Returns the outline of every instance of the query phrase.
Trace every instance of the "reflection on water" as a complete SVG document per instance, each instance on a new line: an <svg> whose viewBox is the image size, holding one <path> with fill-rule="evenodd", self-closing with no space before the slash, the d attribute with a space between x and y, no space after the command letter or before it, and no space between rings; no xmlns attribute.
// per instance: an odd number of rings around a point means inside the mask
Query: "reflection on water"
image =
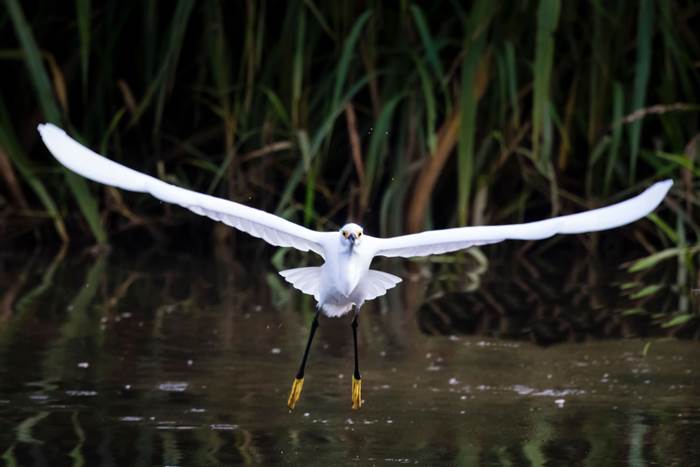
<svg viewBox="0 0 700 467"><path fill-rule="evenodd" d="M350 410L352 351L349 319L322 320L310 358L302 397L294 413L286 409L287 394L305 343L313 304L281 286L271 271L171 256L124 259L114 256L44 259L5 259L0 284L0 458L5 465L202 465L229 464L392 465L699 465L700 399L698 344L692 341L654 340L607 341L540 348L529 343L461 336L429 336L420 332L410 295L395 291L388 300L366 310L359 324L365 403L361 411Z"/></svg>

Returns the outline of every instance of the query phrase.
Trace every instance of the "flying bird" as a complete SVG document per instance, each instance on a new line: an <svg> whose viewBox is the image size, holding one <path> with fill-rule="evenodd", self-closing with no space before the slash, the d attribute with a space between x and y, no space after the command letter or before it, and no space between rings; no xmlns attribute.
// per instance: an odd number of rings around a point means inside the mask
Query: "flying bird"
<svg viewBox="0 0 700 467"><path fill-rule="evenodd" d="M148 193L162 201L177 204L196 213L224 223L278 247L292 247L305 252L310 250L322 257L324 263L317 267L306 267L284 270L279 273L298 290L315 298L317 307L301 363L293 382L287 404L290 409L294 408L301 394L307 357L318 325L319 315L338 317L354 310L352 325L354 353L351 400L353 409L359 409L363 403L357 345L357 330L359 311L365 302L381 296L401 282L400 277L369 268L374 257L411 257L441 254L506 240L532 240L548 238L556 234L575 234L610 229L633 222L647 215L659 205L672 185L672 180L657 182L635 197L606 207L529 223L492 226L473 226L430 231L388 238L381 238L367 235L359 224L347 223L339 231L321 232L309 229L272 214L231 201L181 188L126 167L99 155L71 138L59 127L48 123L38 125L38 130L45 145L58 161L72 171L96 182L130 191Z"/></svg>

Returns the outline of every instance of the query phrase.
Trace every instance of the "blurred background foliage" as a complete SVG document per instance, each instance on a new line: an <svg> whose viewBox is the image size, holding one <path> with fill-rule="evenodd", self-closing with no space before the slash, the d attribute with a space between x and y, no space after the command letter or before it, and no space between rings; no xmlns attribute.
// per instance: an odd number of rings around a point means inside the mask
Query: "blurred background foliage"
<svg viewBox="0 0 700 467"><path fill-rule="evenodd" d="M6 0L0 11L0 58L3 72L0 104L0 241L15 248L48 243L101 244L148 239L197 244L226 239L235 233L143 196L134 197L82 180L59 167L38 140L36 125L44 120L57 123L86 144L116 160L179 185L253 205L315 228L332 229L352 218L380 236L448 226L518 222L591 208L635 194L655 179L674 178L675 188L659 210L614 237L582 236L581 259L596 253L623 264L630 276L618 287L635 300L623 313L648 313L638 300L673 300L662 322L675 327L696 319L692 293L668 294L698 287L700 107L700 7L696 2L637 0L563 2L559 0L394 2L236 1L55 2ZM532 248L527 244L518 251L556 248L557 240Z"/></svg>

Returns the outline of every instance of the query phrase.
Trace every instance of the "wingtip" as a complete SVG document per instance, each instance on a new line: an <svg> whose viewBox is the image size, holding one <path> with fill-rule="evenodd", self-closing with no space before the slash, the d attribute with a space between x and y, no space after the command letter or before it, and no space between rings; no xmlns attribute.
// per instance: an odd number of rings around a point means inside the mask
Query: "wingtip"
<svg viewBox="0 0 700 467"><path fill-rule="evenodd" d="M659 191L663 192L664 197L668 191L669 191L673 184L673 180L672 179L668 179L655 183L651 188L658 187Z"/></svg>
<svg viewBox="0 0 700 467"><path fill-rule="evenodd" d="M60 133L66 134L62 129L55 125L47 122L48 123L42 123L38 124L37 129L43 140L48 136L50 136L52 132L55 134L62 134Z"/></svg>
<svg viewBox="0 0 700 467"><path fill-rule="evenodd" d="M649 212L653 211L657 207L661 204L669 191L673 184L673 179L667 179L655 183L646 190L641 196L645 196L649 203Z"/></svg>

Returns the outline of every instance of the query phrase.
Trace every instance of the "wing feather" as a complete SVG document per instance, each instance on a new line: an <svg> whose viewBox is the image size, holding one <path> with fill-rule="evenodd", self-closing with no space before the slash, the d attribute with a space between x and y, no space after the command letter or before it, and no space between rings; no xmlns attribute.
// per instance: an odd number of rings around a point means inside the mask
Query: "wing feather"
<svg viewBox="0 0 700 467"><path fill-rule="evenodd" d="M411 257L445 253L484 244L495 243L509 239L528 240L544 239L557 234L570 234L599 231L618 227L635 221L647 215L659 205L673 184L672 180L666 180L654 184L636 197L605 207L584 212L529 223L494 226L478 226L429 231L384 239L380 238L372 238L377 256L398 257Z"/></svg>
<svg viewBox="0 0 700 467"><path fill-rule="evenodd" d="M301 267L303 268L298 268L280 271L279 274L283 277L297 289L307 294L314 296L315 300L319 300L319 287L320 283L321 267Z"/></svg>
<svg viewBox="0 0 700 467"><path fill-rule="evenodd" d="M272 214L231 201L199 193L172 185L114 162L88 149L67 135L63 130L52 124L42 124L37 128L45 144L58 161L71 170L91 180L130 191L148 193L163 201L180 205L195 213L229 225L276 246L285 247L293 247L302 251L312 251L324 257L324 250L321 244L323 233L311 230Z"/></svg>
<svg viewBox="0 0 700 467"><path fill-rule="evenodd" d="M363 301L372 300L380 296L385 295L387 291L395 286L402 281L402 279L391 274L380 271L369 269L358 285L358 291Z"/></svg>

